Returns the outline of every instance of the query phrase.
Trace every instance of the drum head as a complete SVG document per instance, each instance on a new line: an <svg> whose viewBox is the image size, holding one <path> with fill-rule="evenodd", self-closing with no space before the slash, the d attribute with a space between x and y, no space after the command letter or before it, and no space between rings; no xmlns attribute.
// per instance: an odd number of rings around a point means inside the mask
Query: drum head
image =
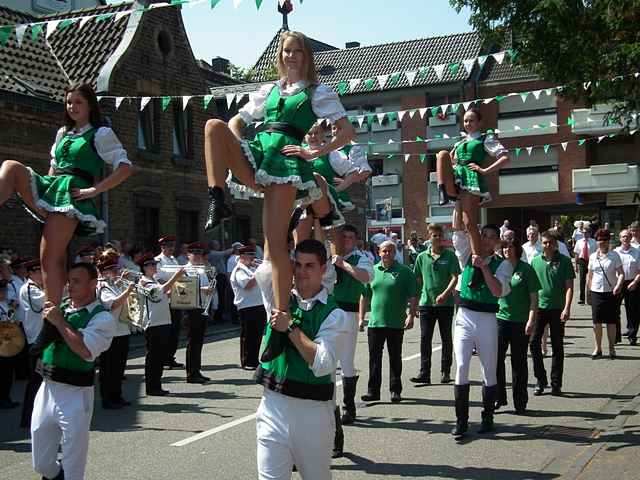
<svg viewBox="0 0 640 480"><path fill-rule="evenodd" d="M26 342L25 337L18 323L8 322L2 321L4 322L0 322L0 357L13 357L22 351Z"/></svg>

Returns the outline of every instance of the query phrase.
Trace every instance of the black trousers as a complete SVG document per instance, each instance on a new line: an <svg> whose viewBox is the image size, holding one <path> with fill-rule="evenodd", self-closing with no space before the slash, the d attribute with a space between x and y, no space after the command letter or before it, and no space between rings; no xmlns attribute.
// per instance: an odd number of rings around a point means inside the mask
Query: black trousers
<svg viewBox="0 0 640 480"><path fill-rule="evenodd" d="M550 325L550 334L552 346L551 383L552 387L561 388L562 384L564 355L564 323L560 321L561 309L539 309L534 327L530 345L530 349L534 368L534 374L538 382L544 385L547 385L547 375L544 364L541 346L541 341L546 325Z"/></svg>
<svg viewBox="0 0 640 480"><path fill-rule="evenodd" d="M207 317L202 314L202 309L186 310L187 341L186 354L186 368L187 378L196 377L200 375L201 365L201 356L207 322Z"/></svg>
<svg viewBox="0 0 640 480"><path fill-rule="evenodd" d="M29 363L28 344L25 342L25 346L22 350L14 359L14 371L16 380L29 380Z"/></svg>
<svg viewBox="0 0 640 480"><path fill-rule="evenodd" d="M225 273L216 273L216 288L218 296L218 308L214 315L214 322L219 323L223 321L223 315L226 310L226 299L227 289L231 287L227 276Z"/></svg>
<svg viewBox="0 0 640 480"><path fill-rule="evenodd" d="M441 307L420 307L419 315L421 331L420 338L420 355L421 359L420 368L420 376L430 377L431 368L432 342L436 324L437 322L442 343L441 368L441 373L450 373L452 362L453 343L452 338L452 322L454 310L454 306L445 306Z"/></svg>
<svg viewBox="0 0 640 480"><path fill-rule="evenodd" d="M12 385L13 385L14 377L15 362L16 356L12 357L0 357L0 402L2 401L11 400L10 393Z"/></svg>
<svg viewBox="0 0 640 480"><path fill-rule="evenodd" d="M240 342L240 361L242 367L257 367L259 351L267 319L267 315L264 306L260 305L258 306L243 308L238 310L240 318L241 327Z"/></svg>
<svg viewBox="0 0 640 480"><path fill-rule="evenodd" d="M184 314L184 310L178 310L170 309L171 321L171 325L169 338L169 342L167 348L167 352L166 359L162 362L166 365L168 365L174 361L179 341L181 326L181 322Z"/></svg>
<svg viewBox="0 0 640 480"><path fill-rule="evenodd" d="M150 326L145 331L145 343L147 352L145 359L145 377L146 391L149 392L155 390L161 389L161 379L163 372L163 366L167 357L169 346L172 325Z"/></svg>
<svg viewBox="0 0 640 480"><path fill-rule="evenodd" d="M390 372L390 392L399 394L402 390L401 373L402 375L402 348L404 329L397 329L381 327L369 327L368 332L369 360L369 373L368 392L379 395L382 381L382 361L384 345L386 341L389 358Z"/></svg>
<svg viewBox="0 0 640 480"><path fill-rule="evenodd" d="M622 302L624 300L626 316L627 318L627 335L630 341L637 341L637 336L639 324L638 319L640 315L640 292L639 287L632 291L628 290L628 285L632 282L629 280L625 280L621 294L617 297L618 307L618 317L620 317Z"/></svg>
<svg viewBox="0 0 640 480"><path fill-rule="evenodd" d="M122 379L126 366L129 349L129 335L118 336L113 338L109 349L101 354L99 374L100 390L101 397L103 402L116 402L122 398Z"/></svg>
<svg viewBox="0 0 640 480"><path fill-rule="evenodd" d="M20 425L21 428L30 428L31 419L33 408L34 400L38 390L42 382L42 377L36 371L36 365L39 357L29 355L29 378L25 388Z"/></svg>
<svg viewBox="0 0 640 480"><path fill-rule="evenodd" d="M514 406L517 409L525 409L528 401L528 395L527 391L528 379L527 350L529 339L525 332L526 323L521 323L498 320L498 348L497 381L498 389L497 400L507 403L505 362L507 350L510 348L510 353L512 372L512 390Z"/></svg>
<svg viewBox="0 0 640 480"><path fill-rule="evenodd" d="M576 262L578 266L579 274L579 301L585 303L585 295L586 281L588 270L588 262L581 258L577 258Z"/></svg>

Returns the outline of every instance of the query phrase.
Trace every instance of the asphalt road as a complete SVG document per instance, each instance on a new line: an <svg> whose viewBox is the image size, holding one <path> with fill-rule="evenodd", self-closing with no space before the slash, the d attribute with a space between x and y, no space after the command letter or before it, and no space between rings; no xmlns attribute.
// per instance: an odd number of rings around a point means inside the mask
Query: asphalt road
<svg viewBox="0 0 640 480"><path fill-rule="evenodd" d="M512 401L496 415L497 430L492 436L475 435L480 417L480 371L477 357L472 360L471 435L463 444L457 444L449 433L455 420L452 385L413 386L407 379L417 373L419 358L419 327L406 333L403 350L403 403L389 403L387 371L383 376L382 401L366 406L360 404L357 424L345 428L345 457L333 461L333 474L335 479L404 478L508 479L604 478L590 469L600 465L606 477L608 461L622 462L639 458L638 428L625 429L620 419L636 413L640 383L638 364L640 347L618 345L618 359L590 360L593 347L590 314L585 307L575 305L566 330L564 392L563 397L530 397L528 416L514 416ZM203 373L213 380L207 385L186 385L184 371L165 371L163 385L173 393L169 398L145 397L143 384L144 362L143 351L138 349L131 352L124 389L133 406L122 410L103 411L97 393L87 471L87 479L256 479L255 414L262 388L253 383L252 373L239 369L239 342L236 331L209 335L203 354ZM28 435L17 428L20 412L16 410L0 412L0 479L37 479L30 466L30 446ZM360 334L356 363L362 372L357 395L365 394L368 365L366 335ZM619 468L611 478L638 478L636 468ZM438 378L440 349L434 352L432 378ZM24 386L21 382L14 385L13 399L21 397ZM184 361L184 349L180 349L178 359ZM530 368L530 387L535 382ZM640 425L636 416L632 425Z"/></svg>

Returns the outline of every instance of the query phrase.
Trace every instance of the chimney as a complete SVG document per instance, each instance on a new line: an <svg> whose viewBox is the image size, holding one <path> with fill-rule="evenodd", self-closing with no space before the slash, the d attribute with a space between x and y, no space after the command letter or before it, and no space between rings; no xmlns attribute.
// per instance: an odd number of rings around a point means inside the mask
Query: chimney
<svg viewBox="0 0 640 480"><path fill-rule="evenodd" d="M211 62L212 69L216 72L227 74L231 73L230 72L230 60L220 57L214 57Z"/></svg>
<svg viewBox="0 0 640 480"><path fill-rule="evenodd" d="M361 46L360 42L356 42L354 41L352 42L346 42L345 47L348 49L353 48L357 48Z"/></svg>

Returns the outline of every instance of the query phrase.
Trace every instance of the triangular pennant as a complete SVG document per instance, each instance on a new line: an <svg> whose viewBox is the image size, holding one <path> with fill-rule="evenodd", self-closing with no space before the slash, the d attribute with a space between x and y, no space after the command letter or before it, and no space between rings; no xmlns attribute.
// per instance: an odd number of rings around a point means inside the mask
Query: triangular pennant
<svg viewBox="0 0 640 480"><path fill-rule="evenodd" d="M600 143L605 137L606 139L606 135L601 135L603 136L598 136L598 143Z"/></svg>
<svg viewBox="0 0 640 480"><path fill-rule="evenodd" d="M457 62L455 62L449 64L449 70L451 74L451 75L455 77L458 73L461 64Z"/></svg>
<svg viewBox="0 0 640 480"><path fill-rule="evenodd" d="M220 3L221 0L210 0L210 8L212 9L219 3Z"/></svg>
<svg viewBox="0 0 640 480"><path fill-rule="evenodd" d="M436 75L439 80L442 80L446 66L447 65L442 64L441 65L437 65L433 66L434 72L435 70Z"/></svg>
<svg viewBox="0 0 640 480"><path fill-rule="evenodd" d="M502 101L506 98L507 98L506 96L502 95L497 95L495 98L496 102L500 103Z"/></svg>
<svg viewBox="0 0 640 480"><path fill-rule="evenodd" d="M407 113L406 110L402 110L397 112L399 120L402 121L406 113Z"/></svg>
<svg viewBox="0 0 640 480"><path fill-rule="evenodd" d="M243 1L241 0L233 0L233 7L237 9L241 3Z"/></svg>
<svg viewBox="0 0 640 480"><path fill-rule="evenodd" d="M584 144L586 141L586 139L582 139L578 140L577 144L580 146L584 145Z"/></svg>
<svg viewBox="0 0 640 480"><path fill-rule="evenodd" d="M462 61L464 67L468 75L470 75L472 71L475 64L476 60L475 58L471 59L467 59Z"/></svg>
<svg viewBox="0 0 640 480"><path fill-rule="evenodd" d="M521 98L523 103L526 102L526 101L528 97L530 92L521 92L520 95Z"/></svg>
<svg viewBox="0 0 640 480"><path fill-rule="evenodd" d="M420 108L419 111L421 118L425 118L426 113L428 109L425 106L424 108Z"/></svg>
<svg viewBox="0 0 640 480"><path fill-rule="evenodd" d="M380 89L384 89L386 84L389 77L389 75L379 75L375 78L377 78Z"/></svg>
<svg viewBox="0 0 640 480"><path fill-rule="evenodd" d="M518 56L518 51L514 49L508 49L507 51L512 61L515 61Z"/></svg>
<svg viewBox="0 0 640 480"><path fill-rule="evenodd" d="M568 142L562 142L561 145L564 151L566 151L567 150Z"/></svg>
<svg viewBox="0 0 640 480"><path fill-rule="evenodd" d="M451 105L451 109L453 114L456 114L459 108L460 104L459 103L455 103Z"/></svg>
<svg viewBox="0 0 640 480"><path fill-rule="evenodd" d="M542 90L536 90L531 92L537 101L538 99L539 101L540 96L542 92Z"/></svg>
<svg viewBox="0 0 640 480"><path fill-rule="evenodd" d="M96 18L96 22L100 22L105 21L109 19L115 15L111 13L107 13L107 14L98 15Z"/></svg>
<svg viewBox="0 0 640 480"><path fill-rule="evenodd" d="M429 70L429 67L427 66L423 66L418 69L418 78L425 80L427 78Z"/></svg>
<svg viewBox="0 0 640 480"><path fill-rule="evenodd" d="M448 103L443 105L441 105L440 108L442 115L446 115L447 111L449 107Z"/></svg>
<svg viewBox="0 0 640 480"><path fill-rule="evenodd" d="M345 81L340 81L337 85L337 90L339 95L344 95L346 92L348 87L348 83Z"/></svg>
<svg viewBox="0 0 640 480"><path fill-rule="evenodd" d="M408 71L404 73L410 86L412 86L415 79L417 75L417 71Z"/></svg>
<svg viewBox="0 0 640 480"><path fill-rule="evenodd" d="M482 56L478 56L477 60L480 67L481 68L483 67L486 62L488 55L480 55Z"/></svg>
<svg viewBox="0 0 640 480"><path fill-rule="evenodd" d="M173 99L169 96L163 96L161 99L161 101L162 111L166 111L171 102L171 99Z"/></svg>
<svg viewBox="0 0 640 480"><path fill-rule="evenodd" d="M516 157L519 157L521 153L522 149L521 147L516 147L515 149L515 153Z"/></svg>
<svg viewBox="0 0 640 480"><path fill-rule="evenodd" d="M415 142L419 143L424 142L424 138L420 136L416 136Z"/></svg>
<svg viewBox="0 0 640 480"><path fill-rule="evenodd" d="M365 116L361 115L357 117L358 123L360 128L361 126L362 128L365 118Z"/></svg>
<svg viewBox="0 0 640 480"><path fill-rule="evenodd" d="M87 22L94 18L95 17L89 16L85 16L87 17L82 17L80 21L79 29L81 29L85 26Z"/></svg>
<svg viewBox="0 0 640 480"><path fill-rule="evenodd" d="M399 83L401 76L402 72L396 72L391 74L388 83L387 87L390 88L394 87Z"/></svg>
<svg viewBox="0 0 640 480"><path fill-rule="evenodd" d="M231 105L232 105L236 95L235 93L228 93L224 96L226 96L227 109L231 109Z"/></svg>
<svg viewBox="0 0 640 480"><path fill-rule="evenodd" d="M499 52L492 54L492 56L498 64L502 64L504 60L506 52L502 51L503 52Z"/></svg>
<svg viewBox="0 0 640 480"><path fill-rule="evenodd" d="M28 25L27 24L23 24L21 25L17 25L15 31L16 29L16 34L17 44L19 48L21 47L23 38L26 31Z"/></svg>
<svg viewBox="0 0 640 480"><path fill-rule="evenodd" d="M58 26L61 22L61 20L56 20L48 22L47 21L46 28L46 39L50 39L48 38L54 33Z"/></svg>
<svg viewBox="0 0 640 480"><path fill-rule="evenodd" d="M259 10L263 1L264 0L255 0L256 5L257 9L258 10Z"/></svg>
<svg viewBox="0 0 640 480"><path fill-rule="evenodd" d="M213 98L213 95L205 95L203 99L203 106L204 110L207 110L209 104Z"/></svg>
<svg viewBox="0 0 640 480"><path fill-rule="evenodd" d="M386 117L386 113L384 112L380 113L377 113L376 116L380 125L382 125L385 117Z"/></svg>
<svg viewBox="0 0 640 480"><path fill-rule="evenodd" d="M186 110L187 107L189 102L192 97L193 96L182 96L182 101L183 111Z"/></svg>
<svg viewBox="0 0 640 480"><path fill-rule="evenodd" d="M120 106L125 99L127 97L116 97L115 100L115 109L118 110Z"/></svg>
<svg viewBox="0 0 640 480"><path fill-rule="evenodd" d="M410 118L412 119L416 116L415 115L418 111L417 109L413 109L409 111Z"/></svg>
<svg viewBox="0 0 640 480"><path fill-rule="evenodd" d="M0 27L0 46L5 46L12 33L13 29L13 25L6 25Z"/></svg>
<svg viewBox="0 0 640 480"><path fill-rule="evenodd" d="M424 164L424 163L426 159L426 154L421 154L419 155L420 163L423 164Z"/></svg>
<svg viewBox="0 0 640 480"><path fill-rule="evenodd" d="M372 90L375 84L375 78L369 78L364 81L364 83L365 89L368 91Z"/></svg>
<svg viewBox="0 0 640 480"><path fill-rule="evenodd" d="M247 97L247 94L241 92L236 94L235 99L236 104L238 107L243 100L246 95Z"/></svg>
<svg viewBox="0 0 640 480"><path fill-rule="evenodd" d="M529 155L530 156L534 147L532 146L528 146L530 147L526 147L526 149Z"/></svg>
<svg viewBox="0 0 640 480"><path fill-rule="evenodd" d="M439 107L438 106L434 106L430 108L430 112L432 117L436 117L438 115L439 111Z"/></svg>
<svg viewBox="0 0 640 480"><path fill-rule="evenodd" d="M549 144L545 144L543 147L544 153L547 154L550 148L550 145Z"/></svg>
<svg viewBox="0 0 640 480"><path fill-rule="evenodd" d="M490 103L496 99L495 97L490 97L492 98L488 98L484 99L483 103L485 104L485 105Z"/></svg>
<svg viewBox="0 0 640 480"><path fill-rule="evenodd" d="M396 121L398 117L398 113L396 112L388 112L387 115L388 121L391 122Z"/></svg>
<svg viewBox="0 0 640 480"><path fill-rule="evenodd" d="M360 84L361 80L362 79L350 79L349 82L349 88L352 93L359 84Z"/></svg>
<svg viewBox="0 0 640 480"><path fill-rule="evenodd" d="M590 81L586 82L584 82L583 85L584 90L588 90L591 85L592 82Z"/></svg>
<svg viewBox="0 0 640 480"><path fill-rule="evenodd" d="M130 12L126 11L120 11L122 12L118 12L115 14L115 18L114 21L116 22L120 20L122 18L128 16Z"/></svg>
<svg viewBox="0 0 640 480"><path fill-rule="evenodd" d="M554 94L554 90L556 89L552 88L547 88L549 89L545 89L545 92L547 96L552 96Z"/></svg>
<svg viewBox="0 0 640 480"><path fill-rule="evenodd" d="M140 111L143 111L147 105L151 100L151 97L141 97L140 102Z"/></svg>
<svg viewBox="0 0 640 480"><path fill-rule="evenodd" d="M462 103L464 111L466 112L474 102L464 102Z"/></svg>
<svg viewBox="0 0 640 480"><path fill-rule="evenodd" d="M31 24L31 38L33 42L37 41L38 38L44 27L44 24L40 23L34 23L36 24Z"/></svg>
<svg viewBox="0 0 640 480"><path fill-rule="evenodd" d="M405 164L406 163L409 161L411 154L405 154L404 157Z"/></svg>

